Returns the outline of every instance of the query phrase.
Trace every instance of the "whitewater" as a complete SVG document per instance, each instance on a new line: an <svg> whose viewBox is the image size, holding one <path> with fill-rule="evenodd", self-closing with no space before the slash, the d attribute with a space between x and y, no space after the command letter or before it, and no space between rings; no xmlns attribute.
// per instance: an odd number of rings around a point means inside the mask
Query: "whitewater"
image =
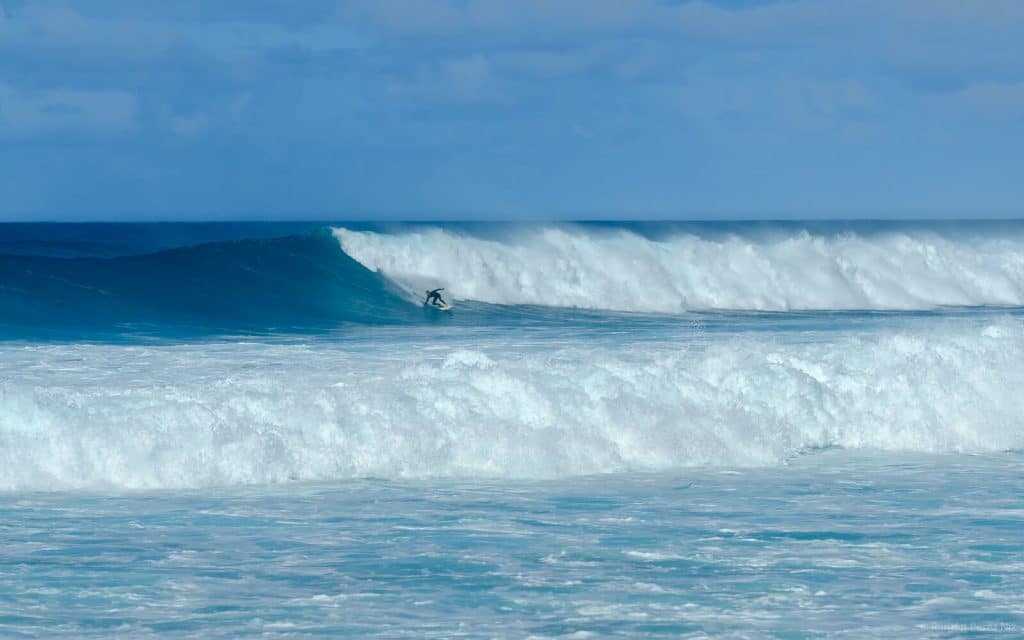
<svg viewBox="0 0 1024 640"><path fill-rule="evenodd" d="M338 228L333 231L348 254L370 269L380 270L416 292L437 281L454 287L464 298L491 303L670 313L706 309L779 311L796 310L930 309L943 306L1024 305L1024 235L1019 227L993 227L982 232L949 225L908 227L863 224L816 231L797 226L734 226L709 224L704 227L663 225L647 236L640 229L573 225L512 228L498 239L469 235L437 227L387 234Z"/></svg>
<svg viewBox="0 0 1024 640"><path fill-rule="evenodd" d="M353 336L342 344L304 343L295 344L73 345L12 345L0 347L0 438L0 489L175 488L350 478L479 477L540 478L705 466L734 467L777 465L805 452L832 447L931 453L982 453L1024 448L1019 416L1024 415L1024 326L1017 318L995 318L958 329L923 320L894 332L875 329L842 336L710 336L698 324L665 330L665 335L633 343L616 334L569 340L561 331L541 330L510 344L506 335L493 332L437 332L384 340L378 335Z"/></svg>
<svg viewBox="0 0 1024 640"><path fill-rule="evenodd" d="M1024 422L1024 222L946 222L391 224L0 225L0 595L0 637L631 637L1010 638L1024 629ZM455 307L447 313L424 307L422 290L440 287Z"/></svg>

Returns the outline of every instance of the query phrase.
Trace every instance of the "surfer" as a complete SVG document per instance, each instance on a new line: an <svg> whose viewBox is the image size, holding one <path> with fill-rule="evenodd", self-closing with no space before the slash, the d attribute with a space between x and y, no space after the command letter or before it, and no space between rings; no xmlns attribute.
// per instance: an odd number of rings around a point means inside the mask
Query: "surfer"
<svg viewBox="0 0 1024 640"><path fill-rule="evenodd" d="M447 305L447 304L441 297L439 293L441 291L445 288L440 288L433 290L426 290L427 297L423 305L432 304L439 307Z"/></svg>

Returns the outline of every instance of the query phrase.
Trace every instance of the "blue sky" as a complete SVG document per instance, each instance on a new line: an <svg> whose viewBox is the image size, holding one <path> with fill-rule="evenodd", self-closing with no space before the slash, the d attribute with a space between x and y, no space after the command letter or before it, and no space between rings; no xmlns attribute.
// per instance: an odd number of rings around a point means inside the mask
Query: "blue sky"
<svg viewBox="0 0 1024 640"><path fill-rule="evenodd" d="M664 218L995 217L1024 215L1024 1L878 0L646 2L635 0L176 0L0 0L0 220L470 218Z"/></svg>

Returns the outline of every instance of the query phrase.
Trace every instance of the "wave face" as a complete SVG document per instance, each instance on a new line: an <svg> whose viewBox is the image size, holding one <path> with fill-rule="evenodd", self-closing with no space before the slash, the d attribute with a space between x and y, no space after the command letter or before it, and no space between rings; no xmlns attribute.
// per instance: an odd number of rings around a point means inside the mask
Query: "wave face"
<svg viewBox="0 0 1024 640"><path fill-rule="evenodd" d="M841 223L720 225L709 223L656 227L655 233L642 233L629 226L559 225L511 228L500 234L476 235L442 227L412 228L393 233L334 229L345 252L373 271L379 269L411 292L432 286L447 286L455 298L509 305L539 305L639 312L679 312L691 310L923 310L946 306L1019 306L1024 304L1024 226L1014 223L964 226L939 223L900 224L866 223L850 225Z"/></svg>
<svg viewBox="0 0 1024 640"><path fill-rule="evenodd" d="M292 228L279 225L82 225L52 230L53 225L0 226L0 339L77 338L100 334L164 336L275 332L323 332L348 324L455 324L475 326L524 321L530 316L561 323L561 308L670 313L706 310L919 310L947 306L1024 306L1024 223L974 224L967 227L938 224L771 223L464 225L402 225L308 230L312 223L303 223L300 236L266 237ZM437 314L420 308L424 288L447 287L446 297L461 301L455 314ZM516 311L487 305L524 305Z"/></svg>
<svg viewBox="0 0 1024 640"><path fill-rule="evenodd" d="M94 331L133 330L165 332L167 328L204 333L217 331L330 327L344 322L375 323L415 321L414 310L385 278L369 271L343 253L327 230L301 235L275 238L214 242L138 255L124 255L112 258L0 254L0 336L21 337L46 334L79 336Z"/></svg>
<svg viewBox="0 0 1024 640"><path fill-rule="evenodd" d="M670 337L658 342L616 345L551 338L509 349L507 334L427 342L370 340L363 346L334 342L306 345L215 343L170 346L66 345L8 345L0 348L0 489L169 488L345 478L491 477L544 478L611 472L659 470L697 465L775 465L804 450L832 446L914 452L984 452L1023 448L1024 325L1016 319L949 327L940 323L919 330L840 335L824 343L736 336L708 341Z"/></svg>

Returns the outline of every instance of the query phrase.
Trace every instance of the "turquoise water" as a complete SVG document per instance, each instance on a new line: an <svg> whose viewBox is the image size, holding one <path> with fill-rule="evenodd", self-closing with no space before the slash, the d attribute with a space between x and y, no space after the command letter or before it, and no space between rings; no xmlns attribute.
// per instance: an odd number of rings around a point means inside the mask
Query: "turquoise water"
<svg viewBox="0 0 1024 640"><path fill-rule="evenodd" d="M870 455L832 451L801 457L780 468L618 474L547 481L375 480L132 494L34 493L0 496L0 520L5 543L0 558L0 633L7 637L238 637L800 637L907 638L1014 637L1024 629L1021 520L1024 515L1024 459L1019 453L978 456Z"/></svg>
<svg viewBox="0 0 1024 640"><path fill-rule="evenodd" d="M731 223L699 225L137 225L0 225L0 637L806 637L905 638L1014 637L1024 628L1024 457L1024 321L1024 224ZM440 285L456 306L450 314L422 308L418 291Z"/></svg>

